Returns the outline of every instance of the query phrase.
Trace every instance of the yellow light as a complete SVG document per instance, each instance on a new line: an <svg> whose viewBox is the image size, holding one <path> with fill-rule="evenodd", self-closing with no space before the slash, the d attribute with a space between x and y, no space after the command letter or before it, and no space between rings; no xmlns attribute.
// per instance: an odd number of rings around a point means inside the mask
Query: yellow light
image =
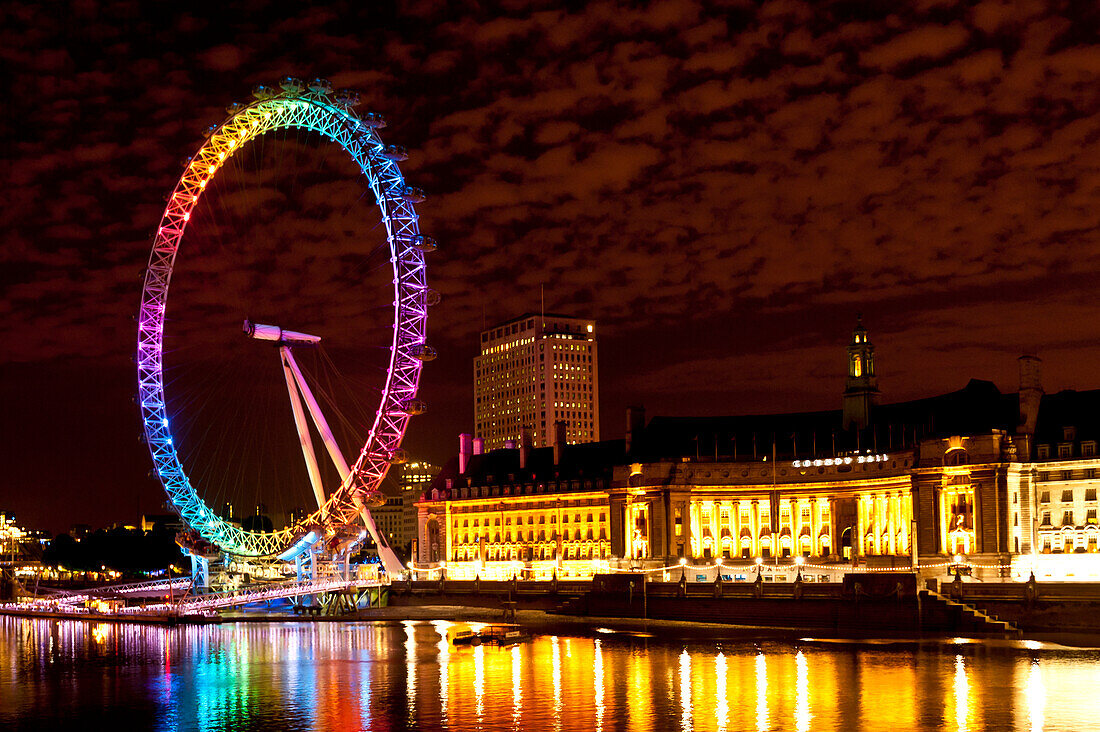
<svg viewBox="0 0 1100 732"><path fill-rule="evenodd" d="M212 175L216 170L216 166L211 164L208 168L208 173Z"/></svg>

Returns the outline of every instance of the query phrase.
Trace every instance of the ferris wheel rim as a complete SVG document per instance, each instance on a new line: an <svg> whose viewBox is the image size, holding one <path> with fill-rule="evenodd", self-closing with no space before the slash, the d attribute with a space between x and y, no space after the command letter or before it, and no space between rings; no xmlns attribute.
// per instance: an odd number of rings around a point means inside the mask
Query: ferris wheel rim
<svg viewBox="0 0 1100 732"><path fill-rule="evenodd" d="M356 115L348 98L311 85L308 90L291 87L278 94L268 91L246 106L236 105L189 160L168 201L154 237L143 286L137 338L138 394L144 433L154 465L154 470L173 506L191 529L228 554L257 557L275 556L294 543L305 528L354 522L365 508L364 500L376 491L400 448L411 414L406 405L415 401L424 357L433 350L426 343L428 293L424 249L415 203L423 200L423 191L408 186L396 162L404 158L385 146L377 130L385 124L379 114ZM388 368L376 416L349 476L309 518L299 524L271 532L249 532L217 516L195 489L181 463L171 431L164 390L163 341L169 286L186 226L208 183L235 152L266 132L292 128L309 129L337 144L352 158L368 181L385 226L393 273L393 330Z"/></svg>

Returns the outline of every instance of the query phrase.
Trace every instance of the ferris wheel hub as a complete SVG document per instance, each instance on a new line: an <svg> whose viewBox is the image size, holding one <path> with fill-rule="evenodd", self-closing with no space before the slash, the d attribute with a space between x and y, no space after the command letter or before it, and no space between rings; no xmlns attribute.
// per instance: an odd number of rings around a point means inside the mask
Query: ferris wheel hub
<svg viewBox="0 0 1100 732"><path fill-rule="evenodd" d="M275 325L259 324L245 319L242 329L246 336L256 340L269 341L288 346L309 346L316 345L322 340L320 336L287 330Z"/></svg>

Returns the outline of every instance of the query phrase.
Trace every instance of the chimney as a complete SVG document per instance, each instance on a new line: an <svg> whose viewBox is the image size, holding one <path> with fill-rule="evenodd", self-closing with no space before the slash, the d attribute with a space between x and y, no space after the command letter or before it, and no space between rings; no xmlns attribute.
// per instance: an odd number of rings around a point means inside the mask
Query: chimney
<svg viewBox="0 0 1100 732"><path fill-rule="evenodd" d="M563 450L566 444L566 431L567 423L563 420L559 420L554 422L553 456L555 465L560 465L563 454Z"/></svg>
<svg viewBox="0 0 1100 732"><path fill-rule="evenodd" d="M530 431L527 427L521 427L519 451L520 449L519 464L521 469L525 469L529 461L532 445L532 441Z"/></svg>
<svg viewBox="0 0 1100 732"><path fill-rule="evenodd" d="M1034 435L1036 427L1041 399L1043 392L1041 385L1041 358L1026 355L1019 358L1019 421L1017 427L1017 434Z"/></svg>
<svg viewBox="0 0 1100 732"><path fill-rule="evenodd" d="M473 455L480 455L484 453L484 438L480 437L473 437Z"/></svg>
<svg viewBox="0 0 1100 732"><path fill-rule="evenodd" d="M636 440L641 437L645 427L645 410L644 406L633 406L626 409L626 419L625 448L628 455L631 451Z"/></svg>
<svg viewBox="0 0 1100 732"><path fill-rule="evenodd" d="M459 451L459 473L463 475L466 474L472 452L473 439L471 434L467 433L462 433L459 437L460 446Z"/></svg>

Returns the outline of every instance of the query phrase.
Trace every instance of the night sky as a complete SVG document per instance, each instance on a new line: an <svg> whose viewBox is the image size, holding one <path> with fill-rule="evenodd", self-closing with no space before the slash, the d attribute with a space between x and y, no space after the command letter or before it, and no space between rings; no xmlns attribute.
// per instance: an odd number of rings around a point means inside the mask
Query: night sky
<svg viewBox="0 0 1100 732"><path fill-rule="evenodd" d="M1017 355L1039 354L1046 391L1100 387L1097 281L1100 274L1100 14L1094 2L766 2L762 3L572 3L507 3L494 8L462 3L345 3L285 15L286 4L243 2L206 18L160 2L0 4L0 53L4 70L0 247L0 509L14 510L24 525L61 530L78 521L99 525L161 510L164 494L151 479L134 394L134 321L151 235L182 166L229 103L284 75L321 77L362 92L364 106L389 118L384 140L410 148L405 176L431 194L420 209L422 229L442 242L429 264L429 280L444 298L430 315L430 339L442 356L426 369L421 392L432 411L415 421L405 443L411 454L440 462L456 451L458 432L472 429L471 362L481 327L540 307L540 286L548 309L599 321L602 430L606 439L622 436L625 405L641 402L652 416L767 412L840 407L846 344L859 311L875 345L883 399L894 402L960 388L973 376L1015 391ZM328 201L338 163L314 162L291 196L246 195L226 206L281 234L284 257L240 259L212 233L207 247L180 253L181 302L263 287L290 311L310 312L310 327L353 329L364 297L341 265L358 258L357 229L376 231L377 210ZM221 324L241 317L237 301L201 309Z"/></svg>

